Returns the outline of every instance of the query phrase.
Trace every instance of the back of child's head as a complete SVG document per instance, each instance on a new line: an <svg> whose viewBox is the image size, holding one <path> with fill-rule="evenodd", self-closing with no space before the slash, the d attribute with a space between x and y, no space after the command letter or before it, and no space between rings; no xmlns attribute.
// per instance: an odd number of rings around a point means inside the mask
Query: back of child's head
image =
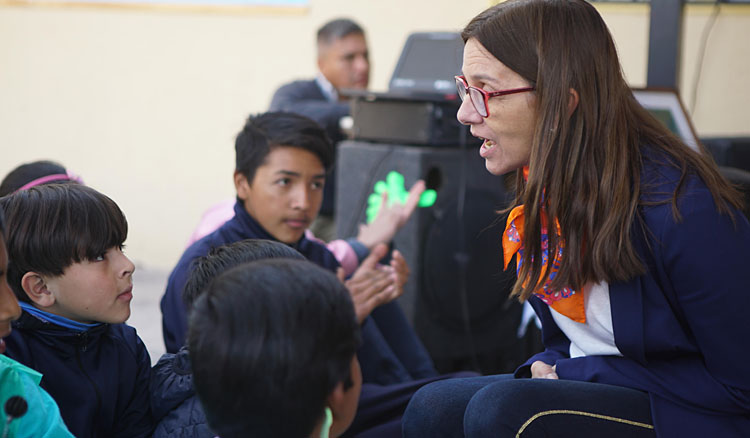
<svg viewBox="0 0 750 438"><path fill-rule="evenodd" d="M351 367L361 338L351 299L344 285L330 272L306 260L277 259L256 261L238 266L219 275L195 302L189 321L188 344L193 368L195 388L204 408L209 425L222 438L249 437L308 437L324 416L328 397L337 385L343 384L344 389L358 393L359 387L352 380Z"/></svg>
<svg viewBox="0 0 750 438"><path fill-rule="evenodd" d="M114 201L90 187L77 184L49 184L30 188L0 199L0 206L5 210L7 230L7 244L9 256L8 281L19 300L31 302L21 286L21 280L24 274L32 271L43 275L60 276L71 264L94 259L113 247L121 247L127 236L127 222L123 213Z"/></svg>
<svg viewBox="0 0 750 438"><path fill-rule="evenodd" d="M0 184L0 197L13 193L17 191L43 184L56 183L79 183L82 181L77 177L70 174L65 167L58 163L46 160L42 160L20 165L7 174Z"/></svg>
<svg viewBox="0 0 750 438"><path fill-rule="evenodd" d="M183 300L186 306L190 309L195 300L210 283L213 279L226 270L244 263L265 259L284 258L305 260L304 256L294 249L287 245L279 242L260 239L246 239L210 249L208 255L195 259L192 263L192 267L183 291Z"/></svg>
<svg viewBox="0 0 750 438"><path fill-rule="evenodd" d="M262 165L272 149L281 146L293 147L305 150L317 156L326 170L330 169L334 160L335 149L324 130L314 121L306 117L292 113L280 112L269 112L254 116L250 116L242 130L238 135L235 142L236 160L236 171L242 173L251 184L257 168Z"/></svg>

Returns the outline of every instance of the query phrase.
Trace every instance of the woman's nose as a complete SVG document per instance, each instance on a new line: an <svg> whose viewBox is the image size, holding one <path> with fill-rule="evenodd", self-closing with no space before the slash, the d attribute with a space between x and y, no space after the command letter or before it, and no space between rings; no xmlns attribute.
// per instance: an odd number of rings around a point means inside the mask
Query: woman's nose
<svg viewBox="0 0 750 438"><path fill-rule="evenodd" d="M469 125L481 123L482 119L481 115L477 112L475 108L468 95L467 95L460 106L457 113L457 118L460 123L465 125Z"/></svg>

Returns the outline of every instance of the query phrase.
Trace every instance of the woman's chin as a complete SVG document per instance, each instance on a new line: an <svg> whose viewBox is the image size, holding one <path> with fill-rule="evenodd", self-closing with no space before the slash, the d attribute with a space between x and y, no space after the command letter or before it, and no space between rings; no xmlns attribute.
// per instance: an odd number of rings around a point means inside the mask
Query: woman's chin
<svg viewBox="0 0 750 438"><path fill-rule="evenodd" d="M509 166L505 163L498 163L493 160L486 159L485 162L486 169L492 174L498 176L503 175L516 169Z"/></svg>
<svg viewBox="0 0 750 438"><path fill-rule="evenodd" d="M499 154L496 153L485 157L485 168L492 174L498 176L504 175L522 168L523 166L527 165L528 161L502 159L503 157Z"/></svg>

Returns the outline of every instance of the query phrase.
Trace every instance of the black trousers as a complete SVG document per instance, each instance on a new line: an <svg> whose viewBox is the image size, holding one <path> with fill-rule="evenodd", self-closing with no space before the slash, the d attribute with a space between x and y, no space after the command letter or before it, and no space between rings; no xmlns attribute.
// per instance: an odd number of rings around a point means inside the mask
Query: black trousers
<svg viewBox="0 0 750 438"><path fill-rule="evenodd" d="M441 437L490 437L494 438L513 437L560 437L655 438L655 433L652 424L648 394L637 390L616 386L566 380L536 379L514 379L512 375L498 375L442 381L425 386L414 395L404 415L403 426L405 438L424 437L436 438Z"/></svg>
<svg viewBox="0 0 750 438"><path fill-rule="evenodd" d="M425 385L446 379L462 378L478 375L473 372L458 372L396 384L384 385L363 383L356 415L352 424L342 437L373 438L402 438L402 415L414 393Z"/></svg>

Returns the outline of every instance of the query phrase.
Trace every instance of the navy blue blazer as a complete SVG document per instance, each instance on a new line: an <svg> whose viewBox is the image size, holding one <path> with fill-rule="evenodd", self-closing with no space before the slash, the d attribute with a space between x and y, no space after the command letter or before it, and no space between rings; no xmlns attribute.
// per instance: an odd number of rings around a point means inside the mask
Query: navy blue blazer
<svg viewBox="0 0 750 438"><path fill-rule="evenodd" d="M750 319L747 305L750 297L747 274L750 264L750 224L740 211L733 210L735 223L727 214L718 214L713 198L704 183L695 176L689 176L677 201L682 220L674 220L671 202L642 206L639 211L645 229L636 221L630 234L647 272L628 281L609 285L615 343L623 356L593 356L569 358L569 341L552 319L548 306L534 297L529 300L542 321L545 351L532 357L515 372L517 377L530 377L529 367L536 359L555 366L559 378L617 385L641 390L649 393L655 429L658 437L707 436L750 437L750 345L743 337L750 334ZM645 163L642 179L643 201L658 201L670 199L679 179L679 171L662 163Z"/></svg>

